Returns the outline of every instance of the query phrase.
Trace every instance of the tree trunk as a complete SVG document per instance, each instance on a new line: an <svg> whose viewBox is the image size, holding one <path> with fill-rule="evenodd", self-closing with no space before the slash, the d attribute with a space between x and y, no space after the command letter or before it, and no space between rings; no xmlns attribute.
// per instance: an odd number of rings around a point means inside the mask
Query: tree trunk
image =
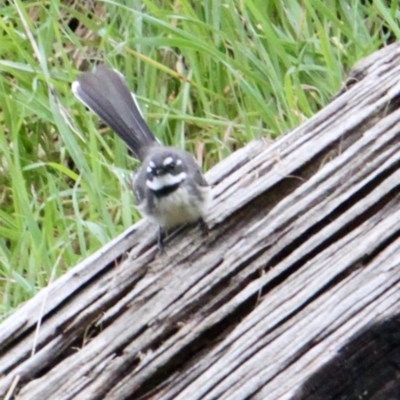
<svg viewBox="0 0 400 400"><path fill-rule="evenodd" d="M208 181L213 184L213 201L208 220L211 231L205 238L197 227L183 227L168 238L165 256L156 249L156 229L143 220L71 270L16 311L0 328L0 398L25 400L108 399L265 399L269 400L400 399L400 349L400 238L400 110L400 45L396 43L367 58L355 69L346 87L331 103L303 125L270 144L260 138L233 154L207 174Z"/></svg>

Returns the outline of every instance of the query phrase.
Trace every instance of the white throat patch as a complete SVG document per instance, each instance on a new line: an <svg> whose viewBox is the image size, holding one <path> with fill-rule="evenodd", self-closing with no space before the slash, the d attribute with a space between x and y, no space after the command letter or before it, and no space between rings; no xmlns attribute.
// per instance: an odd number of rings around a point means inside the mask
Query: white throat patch
<svg viewBox="0 0 400 400"><path fill-rule="evenodd" d="M185 180L187 176L186 172L181 172L181 173L177 175L167 174L159 176L154 176L152 180L147 179L146 184L148 188L154 191L158 191L168 187L173 186L179 184Z"/></svg>

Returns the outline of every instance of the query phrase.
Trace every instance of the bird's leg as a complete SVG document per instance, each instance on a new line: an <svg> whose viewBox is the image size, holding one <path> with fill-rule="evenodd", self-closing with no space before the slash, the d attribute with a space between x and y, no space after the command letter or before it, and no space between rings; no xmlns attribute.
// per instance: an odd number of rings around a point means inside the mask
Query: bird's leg
<svg viewBox="0 0 400 400"><path fill-rule="evenodd" d="M158 232L158 240L157 242L159 250L161 254L165 254L164 241L164 230L160 225Z"/></svg>
<svg viewBox="0 0 400 400"><path fill-rule="evenodd" d="M207 224L206 223L203 218L200 218L198 221L198 223L203 234L204 235L208 236L209 234L209 228Z"/></svg>

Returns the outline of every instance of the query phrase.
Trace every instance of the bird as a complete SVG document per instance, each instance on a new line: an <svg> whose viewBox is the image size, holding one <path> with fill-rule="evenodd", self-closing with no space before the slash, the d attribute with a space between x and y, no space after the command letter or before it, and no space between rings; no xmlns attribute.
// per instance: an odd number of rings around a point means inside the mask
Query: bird
<svg viewBox="0 0 400 400"><path fill-rule="evenodd" d="M200 167L192 154L185 150L174 147L162 145L150 130L143 118L135 96L131 93L126 81L121 73L106 65L98 65L93 72L89 71L83 72L71 86L73 94L102 120L124 141L141 164L132 180L132 185L137 207L143 217L158 225L158 248L164 254L164 237L169 230L178 226L190 223L198 222L203 231L208 232L208 228L205 219L211 201L210 186L207 182Z"/></svg>

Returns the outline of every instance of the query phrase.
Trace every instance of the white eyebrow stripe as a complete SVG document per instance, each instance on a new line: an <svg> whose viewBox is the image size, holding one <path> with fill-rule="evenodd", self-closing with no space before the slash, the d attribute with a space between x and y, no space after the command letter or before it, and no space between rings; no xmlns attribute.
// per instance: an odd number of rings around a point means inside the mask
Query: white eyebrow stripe
<svg viewBox="0 0 400 400"><path fill-rule="evenodd" d="M172 164L174 161L172 157L170 156L166 158L165 158L163 162L163 165L166 166Z"/></svg>
<svg viewBox="0 0 400 400"><path fill-rule="evenodd" d="M150 160L149 165L151 168L155 168L155 164L152 160L151 162Z"/></svg>
<svg viewBox="0 0 400 400"><path fill-rule="evenodd" d="M155 191L161 190L170 186L173 186L181 183L186 179L187 175L184 171L180 173L181 174L175 175L168 174L160 176L156 176L151 180L147 180L146 183L147 187L152 190Z"/></svg>

